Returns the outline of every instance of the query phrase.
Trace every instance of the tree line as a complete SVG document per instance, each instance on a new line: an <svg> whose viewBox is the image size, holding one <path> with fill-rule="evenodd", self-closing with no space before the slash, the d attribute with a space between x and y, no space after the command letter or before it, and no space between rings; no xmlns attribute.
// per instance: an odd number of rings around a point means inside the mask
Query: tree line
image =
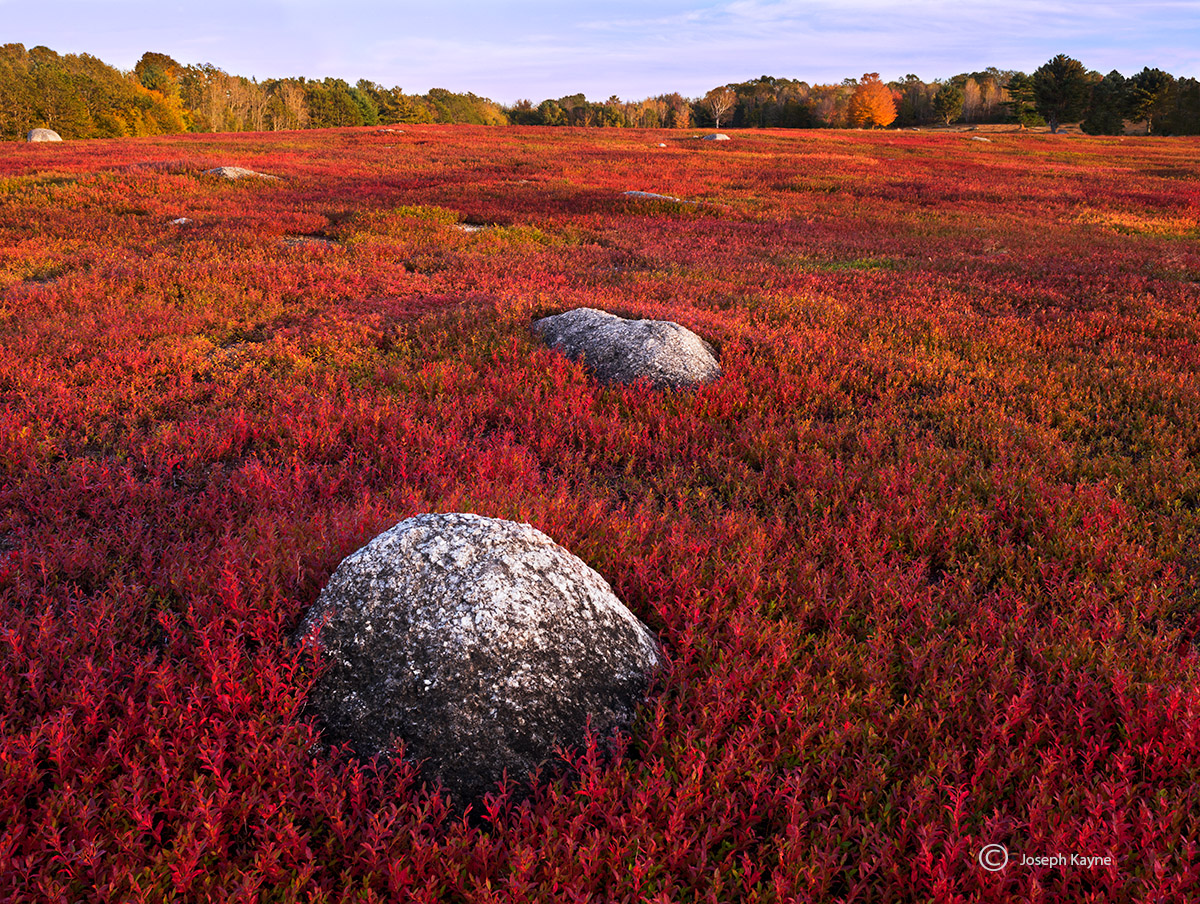
<svg viewBox="0 0 1200 904"><path fill-rule="evenodd" d="M1115 70L1106 75L1087 70L1079 61L1060 54L1030 74L1013 70L985 69L927 83L912 73L897 81L882 82L876 72L835 84L816 84L764 75L754 80L720 86L689 102L673 94L631 104L614 97L601 104L588 104L580 94L534 106L526 100L510 113L510 119L530 125L690 126L780 128L917 127L955 124L1009 123L1027 127L1048 125L1055 132L1064 123L1077 123L1089 134L1121 134L1133 127L1151 134L1200 135L1200 80L1177 77L1150 66L1128 78ZM669 116L663 116L664 100L676 99Z"/></svg>
<svg viewBox="0 0 1200 904"><path fill-rule="evenodd" d="M582 93L504 107L486 98L436 88L419 96L364 80L288 78L259 81L230 74L210 64L183 65L166 54L147 52L127 74L87 54L60 55L45 47L0 46L0 139L19 139L36 126L52 128L66 138L115 137L181 132L257 131L434 122L592 127L675 128L784 128L919 127L960 122L1058 126L1076 122L1091 134L1120 134L1135 124L1149 134L1200 134L1200 82L1148 67L1128 78L1115 71L1105 75L1088 70L1078 61L1061 54L1031 73L992 68L927 82L913 74L884 83L875 72L830 85L770 76L716 87L698 99L671 93L628 102L614 95L603 102L589 101Z"/></svg>
<svg viewBox="0 0 1200 904"><path fill-rule="evenodd" d="M501 106L485 98L435 88L424 95L405 95L399 87L388 88L362 79L352 86L342 79L311 80L303 77L258 81L230 74L210 64L183 65L166 54L147 52L127 74L87 54L60 55L44 46L27 49L21 44L0 45L0 139L17 139L39 126L53 129L65 138L103 138L183 132L255 131L428 122L451 122L502 125L510 121Z"/></svg>

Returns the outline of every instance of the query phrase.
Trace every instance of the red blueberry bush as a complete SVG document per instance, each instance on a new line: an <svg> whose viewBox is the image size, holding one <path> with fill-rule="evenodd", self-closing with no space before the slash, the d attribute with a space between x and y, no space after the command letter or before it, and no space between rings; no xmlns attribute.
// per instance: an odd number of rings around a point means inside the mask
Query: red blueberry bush
<svg viewBox="0 0 1200 904"><path fill-rule="evenodd" d="M950 134L746 132L719 146L671 133L424 127L395 134L355 131L180 137L9 147L0 168L0 900L81 902L1184 901L1200 886L1200 251L1200 142L993 135L989 144ZM402 518L424 511L464 511L530 522L597 569L662 640L669 660L616 763L591 750L562 752L573 777L550 765L523 803L498 792L480 813L455 813L407 762L372 763L324 746L304 704L320 662L287 640L341 558ZM719 347L724 377L691 393L600 385L531 336L531 318L581 306L681 322ZM1021 864L1059 854L1112 858L1107 866ZM202 173L219 164L280 176L229 182ZM1006 845L1010 864L992 873L976 859L987 844ZM686 203L624 197L628 189L679 197Z"/></svg>

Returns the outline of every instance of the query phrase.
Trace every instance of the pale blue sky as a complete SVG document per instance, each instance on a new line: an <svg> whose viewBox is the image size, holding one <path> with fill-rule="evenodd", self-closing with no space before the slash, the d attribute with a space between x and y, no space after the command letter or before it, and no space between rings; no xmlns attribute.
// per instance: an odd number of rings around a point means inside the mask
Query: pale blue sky
<svg viewBox="0 0 1200 904"><path fill-rule="evenodd" d="M1080 0L844 0L657 0L574 3L551 0L403 2L373 0L0 0L0 41L47 46L62 53L86 52L128 70L146 49L166 53L183 63L209 62L229 72L261 79L282 76L365 78L415 94L436 87L473 92L508 104L525 96L535 101L582 91L595 101L616 94L628 100L674 91L695 97L718 85L766 74L829 83L877 70L886 81L911 72L927 80L992 66L1030 71L1056 53L1067 53L1102 73L1116 68L1128 76L1149 64L1183 76L1200 77L1200 0L1153 0L1117 3Z"/></svg>

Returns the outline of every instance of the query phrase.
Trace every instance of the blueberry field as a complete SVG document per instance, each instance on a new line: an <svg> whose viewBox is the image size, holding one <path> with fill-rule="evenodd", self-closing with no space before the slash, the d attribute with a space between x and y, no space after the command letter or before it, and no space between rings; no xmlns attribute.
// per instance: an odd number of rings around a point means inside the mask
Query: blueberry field
<svg viewBox="0 0 1200 904"><path fill-rule="evenodd" d="M1200 881L1200 140L957 133L745 130L718 144L676 131L405 126L403 131L356 129L9 145L0 157L0 900L18 902L1186 902ZM305 703L322 661L288 640L341 559L402 519L424 512L466 512L529 523L584 560L661 640L666 662L616 755L573 749L464 814L404 759L366 761L325 742ZM676 320L718 350L722 378L690 391L603 384L534 336L532 320L586 305L626 317ZM204 172L223 165L266 175L230 180Z"/></svg>

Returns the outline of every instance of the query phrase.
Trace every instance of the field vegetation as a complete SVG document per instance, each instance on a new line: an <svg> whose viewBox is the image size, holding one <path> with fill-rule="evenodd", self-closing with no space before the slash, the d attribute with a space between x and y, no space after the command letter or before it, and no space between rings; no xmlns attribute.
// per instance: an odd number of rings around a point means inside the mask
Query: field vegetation
<svg viewBox="0 0 1200 904"><path fill-rule="evenodd" d="M0 163L0 900L81 902L1186 901L1200 885L1200 250L1200 141L1180 139L747 130L719 145L676 132L408 125L403 134L362 129L12 145ZM340 559L400 519L425 511L464 511L529 522L584 559L661 638L668 662L615 763L592 750L563 752L572 775L549 765L520 804L498 792L479 813L455 813L409 763L369 763L324 745L304 702L319 662L286 641ZM724 377L691 393L600 385L531 335L531 319L582 305L683 323L719 348ZM1021 857L1111 857L1100 866L1020 865ZM223 164L280 177L231 182L202 173ZM1005 844L1013 861L992 873L977 860L986 845ZM680 202L624 197L629 189L676 197Z"/></svg>

